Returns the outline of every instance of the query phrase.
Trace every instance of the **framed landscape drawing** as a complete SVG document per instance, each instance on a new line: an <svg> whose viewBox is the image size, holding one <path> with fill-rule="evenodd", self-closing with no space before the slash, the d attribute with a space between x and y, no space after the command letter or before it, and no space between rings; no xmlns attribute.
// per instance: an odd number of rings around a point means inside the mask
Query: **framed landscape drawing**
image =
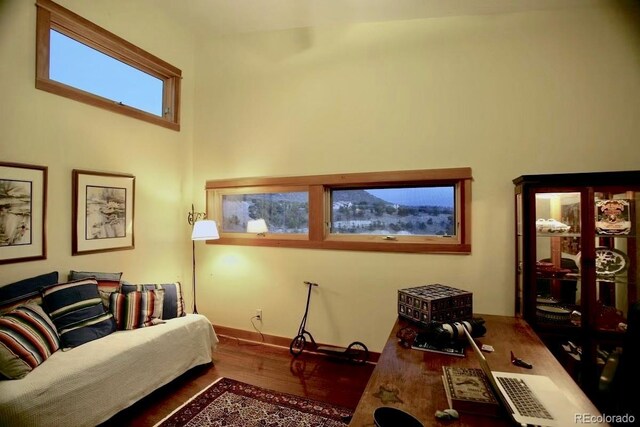
<svg viewBox="0 0 640 427"><path fill-rule="evenodd" d="M72 254L77 255L119 250L134 249L134 203L135 179L134 175L96 172L80 170L73 170L72 177L73 184L72 239Z"/></svg>
<svg viewBox="0 0 640 427"><path fill-rule="evenodd" d="M47 188L47 167L14 163L0 162L0 264L46 259L46 232L45 228Z"/></svg>

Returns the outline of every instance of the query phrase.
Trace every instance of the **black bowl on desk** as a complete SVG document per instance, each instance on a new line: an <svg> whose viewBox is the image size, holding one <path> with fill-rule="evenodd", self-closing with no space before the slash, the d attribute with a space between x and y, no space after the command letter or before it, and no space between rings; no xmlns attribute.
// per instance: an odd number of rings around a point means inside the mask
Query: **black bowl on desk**
<svg viewBox="0 0 640 427"><path fill-rule="evenodd" d="M410 414L399 409L390 407L379 407L374 412L374 422L377 427L424 427L423 424Z"/></svg>

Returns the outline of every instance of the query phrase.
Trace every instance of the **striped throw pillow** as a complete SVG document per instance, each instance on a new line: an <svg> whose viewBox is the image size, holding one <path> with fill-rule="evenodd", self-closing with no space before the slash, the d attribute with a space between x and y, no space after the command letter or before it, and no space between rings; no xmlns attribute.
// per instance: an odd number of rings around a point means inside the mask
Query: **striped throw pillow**
<svg viewBox="0 0 640 427"><path fill-rule="evenodd" d="M46 288L42 292L44 307L55 325L61 340L63 350L75 347L96 339L101 338L115 331L115 325L112 314L105 311L98 289L96 279L86 279L73 282L59 284Z"/></svg>
<svg viewBox="0 0 640 427"><path fill-rule="evenodd" d="M158 288L157 290L141 291L136 291L125 294L116 292L111 294L110 299L110 310L114 317L117 330L130 330L145 327L152 326L156 324L163 323L161 319L163 306L164 294L164 290Z"/></svg>
<svg viewBox="0 0 640 427"><path fill-rule="evenodd" d="M109 294L119 291L122 272L117 272L113 273L109 272L102 272L80 271L71 270L68 277L68 281L76 281L82 279L95 279L97 282L98 288L104 305L107 310L109 309Z"/></svg>
<svg viewBox="0 0 640 427"><path fill-rule="evenodd" d="M40 306L36 305L24 305L0 317L0 374L9 379L17 379L22 378L42 363L60 347L60 341L54 325Z"/></svg>
<svg viewBox="0 0 640 427"><path fill-rule="evenodd" d="M124 281L121 285L121 293L127 293L137 291L160 289L164 289L164 297L162 319L166 320L187 315L185 314L184 301L180 282L165 284L132 284Z"/></svg>

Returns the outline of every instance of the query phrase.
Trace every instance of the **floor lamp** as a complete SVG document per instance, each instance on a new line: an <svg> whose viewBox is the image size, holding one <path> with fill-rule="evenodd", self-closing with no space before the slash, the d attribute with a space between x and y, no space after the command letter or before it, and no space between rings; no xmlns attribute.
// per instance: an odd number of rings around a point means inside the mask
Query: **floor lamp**
<svg viewBox="0 0 640 427"><path fill-rule="evenodd" d="M195 248L195 241L200 240L212 240L219 239L219 235L216 222L212 220L206 220L206 213L195 212L192 204L192 209L188 217L188 222L193 226L191 239L192 241L192 264L193 272L192 270L193 296L193 313L197 314L196 295L196 271Z"/></svg>

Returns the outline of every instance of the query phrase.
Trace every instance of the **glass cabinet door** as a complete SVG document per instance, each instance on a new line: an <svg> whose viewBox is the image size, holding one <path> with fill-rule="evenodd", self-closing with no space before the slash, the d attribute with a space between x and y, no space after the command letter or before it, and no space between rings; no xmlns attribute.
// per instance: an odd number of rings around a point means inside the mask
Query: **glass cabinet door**
<svg viewBox="0 0 640 427"><path fill-rule="evenodd" d="M546 324L556 326L580 326L582 297L581 286L581 216L582 212L580 192L536 192L535 197L535 227L536 231L535 252L536 319L539 326Z"/></svg>
<svg viewBox="0 0 640 427"><path fill-rule="evenodd" d="M633 191L608 192L595 190L594 194L595 216L595 302L594 325L597 331L622 332L626 329L627 310L629 306L638 300L638 250L637 227L640 217L637 209L640 193Z"/></svg>

